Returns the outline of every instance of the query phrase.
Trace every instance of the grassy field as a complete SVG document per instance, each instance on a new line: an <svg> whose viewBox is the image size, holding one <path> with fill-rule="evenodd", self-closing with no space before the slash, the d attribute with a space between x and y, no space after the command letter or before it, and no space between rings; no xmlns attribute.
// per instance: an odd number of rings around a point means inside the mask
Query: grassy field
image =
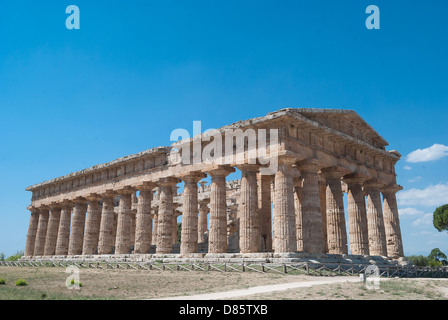
<svg viewBox="0 0 448 320"><path fill-rule="evenodd" d="M66 280L71 274L65 273L66 269L57 267L51 268L13 267L0 266L0 279L5 279L5 284L0 284L0 300L27 300L108 299L147 299L215 292L265 285L299 281L306 281L324 279L326 277L315 277L303 275L245 272L246 273L206 271L171 271L120 269L80 269L79 280L82 285L79 289L67 289ZM241 299L345 299L354 299L358 300L373 299L446 299L446 293L448 289L448 281L431 279L393 279L382 282L378 290L368 290L362 283L346 283L327 285L320 285L315 287L275 292L267 294L244 297ZM26 280L27 286L15 286L16 281L20 278Z"/></svg>

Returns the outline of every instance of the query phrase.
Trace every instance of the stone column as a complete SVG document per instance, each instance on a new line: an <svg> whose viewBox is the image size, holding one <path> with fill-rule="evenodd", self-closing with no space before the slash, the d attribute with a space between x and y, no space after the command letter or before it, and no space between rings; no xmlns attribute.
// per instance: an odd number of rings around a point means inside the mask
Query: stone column
<svg viewBox="0 0 448 320"><path fill-rule="evenodd" d="M211 183L210 206L209 233L209 241L208 252L212 254L217 253L226 253L228 245L227 240L227 227L226 196L226 184L225 177L236 170L234 168L225 166L218 166L207 172L212 178Z"/></svg>
<svg viewBox="0 0 448 320"><path fill-rule="evenodd" d="M44 253L45 243L48 224L49 215L49 211L47 207L43 207L39 208L39 216L36 237L35 239L34 256L42 256Z"/></svg>
<svg viewBox="0 0 448 320"><path fill-rule="evenodd" d="M174 177L170 177L168 178L163 178L159 180L160 195L159 202L158 220L157 231L157 242L156 253L161 254L172 253L172 237L173 219L174 212L173 199L173 187L180 181Z"/></svg>
<svg viewBox="0 0 448 320"><path fill-rule="evenodd" d="M81 255L82 253L84 232L85 225L86 211L86 199L77 199L73 200L74 204L73 212L72 223L70 234L68 255Z"/></svg>
<svg viewBox="0 0 448 320"><path fill-rule="evenodd" d="M303 179L299 177L294 177L293 181L294 185L294 203L295 211L296 225L296 229L297 251L302 252L303 250L302 226L302 205L301 205L303 200L302 193L302 181Z"/></svg>
<svg viewBox="0 0 448 320"><path fill-rule="evenodd" d="M348 252L346 227L344 206L343 199L343 194L341 184L341 177L343 176L343 172L337 168L329 167L331 168L325 168L321 170L323 176L326 180L326 201L327 231L327 237L328 253L333 254L347 254Z"/></svg>
<svg viewBox="0 0 448 320"><path fill-rule="evenodd" d="M349 234L350 250L351 254L356 255L369 255L369 247L366 211L365 200L361 184L364 180L364 178L357 174L350 174L345 176L344 177L344 181L347 185L348 203Z"/></svg>
<svg viewBox="0 0 448 320"><path fill-rule="evenodd" d="M153 222L152 239L152 245L157 245L158 223L158 208L154 208L153 211Z"/></svg>
<svg viewBox="0 0 448 320"><path fill-rule="evenodd" d="M368 227L369 249L369 254L372 255L387 256L387 252L385 232L381 196L379 190L383 185L375 180L368 180L363 186L366 193L366 206Z"/></svg>
<svg viewBox="0 0 448 320"><path fill-rule="evenodd" d="M55 255L67 255L68 253L69 243L70 231L71 217L73 206L70 202L63 202L61 205L61 209L60 220L58 230L58 232Z"/></svg>
<svg viewBox="0 0 448 320"><path fill-rule="evenodd" d="M85 233L83 245L83 255L90 255L98 253L98 249L99 237L101 221L101 209L99 203L101 196L94 194L85 198L88 200L87 207L87 215L86 220Z"/></svg>
<svg viewBox="0 0 448 320"><path fill-rule="evenodd" d="M37 231L38 226L39 214L37 209L33 207L29 208L30 212L31 212L29 226L26 241L25 250L24 254L26 257L30 257L34 255L34 250Z"/></svg>
<svg viewBox="0 0 448 320"><path fill-rule="evenodd" d="M325 249L324 244L322 228L322 218L320 206L320 201L318 181L318 176L317 172L319 168L317 164L312 160L305 160L298 163L298 168L300 171L303 179L302 200L302 228L303 248L304 252L313 253L324 253Z"/></svg>
<svg viewBox="0 0 448 320"><path fill-rule="evenodd" d="M137 197L136 192L133 192L131 196L131 220L130 235L130 239L131 247L135 248L136 233L137 215L138 198Z"/></svg>
<svg viewBox="0 0 448 320"><path fill-rule="evenodd" d="M102 195L103 199L101 213L100 233L99 237L98 250L98 254L113 254L115 233L114 230L115 226L114 197L115 194L110 191Z"/></svg>
<svg viewBox="0 0 448 320"><path fill-rule="evenodd" d="M136 223L136 229L135 240L134 253L145 254L149 253L152 237L152 226L151 203L153 195L153 189L156 184L150 183L146 184L138 187L139 191L139 195L137 204Z"/></svg>
<svg viewBox="0 0 448 320"><path fill-rule="evenodd" d="M292 164L296 162L296 158L292 156L280 156L278 160L278 169L275 175L275 189L273 215L273 249L275 253L284 253L297 251L296 224L295 209L294 204L293 173Z"/></svg>
<svg viewBox="0 0 448 320"><path fill-rule="evenodd" d="M239 165L237 169L241 170L241 187L238 207L239 229L239 247L241 253L251 253L258 252L260 245L260 220L258 206L257 174L259 170L259 165Z"/></svg>
<svg viewBox="0 0 448 320"><path fill-rule="evenodd" d="M396 192L397 192L403 188L397 185L393 185L382 189L383 199L384 221L386 241L387 247L387 255L395 259L399 258L404 256L402 240L396 196Z"/></svg>
<svg viewBox="0 0 448 320"><path fill-rule="evenodd" d="M324 252L328 254L328 247L327 226L327 206L326 187L327 189L326 179L320 174L318 174L319 197L320 199L320 209L322 220L322 228L323 240Z"/></svg>
<svg viewBox="0 0 448 320"><path fill-rule="evenodd" d="M48 225L46 236L44 251L44 255L47 256L55 255L59 224L61 211L61 207L57 205L53 205L50 209Z"/></svg>
<svg viewBox="0 0 448 320"><path fill-rule="evenodd" d="M200 180L206 176L203 172L192 172L179 177L184 183L184 190L182 196L182 200L183 204L182 209L182 223L181 240L180 253L183 254L194 253L198 252L198 187L197 185Z"/></svg>
<svg viewBox="0 0 448 320"><path fill-rule="evenodd" d="M209 202L210 202L208 198L207 200L203 200L199 202L199 207L198 228L198 243L205 243L206 239L205 235L208 229L207 228L207 216L209 211L208 206Z"/></svg>
<svg viewBox="0 0 448 320"><path fill-rule="evenodd" d="M260 221L260 246L259 251L263 252L267 252L272 251L272 238L271 215L271 183L272 175L264 175L258 174L258 205Z"/></svg>
<svg viewBox="0 0 448 320"><path fill-rule="evenodd" d="M123 189L119 190L118 193L120 196L118 217L117 226L117 230L115 244L115 254L126 254L130 253L131 247L131 215L132 197L132 193L136 191L130 187Z"/></svg>

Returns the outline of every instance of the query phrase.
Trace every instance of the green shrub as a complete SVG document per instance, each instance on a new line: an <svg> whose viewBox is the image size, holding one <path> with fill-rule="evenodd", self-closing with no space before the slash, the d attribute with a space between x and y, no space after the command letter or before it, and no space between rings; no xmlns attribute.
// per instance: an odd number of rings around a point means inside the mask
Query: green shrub
<svg viewBox="0 0 448 320"><path fill-rule="evenodd" d="M407 257L409 261L413 264L417 266L423 267L424 266L428 266L428 258L422 255L415 255Z"/></svg>
<svg viewBox="0 0 448 320"><path fill-rule="evenodd" d="M436 267L440 267L442 266L442 262L440 261L435 260L437 259L432 259L428 261L428 265L433 268Z"/></svg>
<svg viewBox="0 0 448 320"><path fill-rule="evenodd" d="M23 279L19 279L17 280L15 285L18 286L26 286L28 285L26 281Z"/></svg>
<svg viewBox="0 0 448 320"><path fill-rule="evenodd" d="M6 283L5 279L0 278L0 284L6 284Z"/></svg>

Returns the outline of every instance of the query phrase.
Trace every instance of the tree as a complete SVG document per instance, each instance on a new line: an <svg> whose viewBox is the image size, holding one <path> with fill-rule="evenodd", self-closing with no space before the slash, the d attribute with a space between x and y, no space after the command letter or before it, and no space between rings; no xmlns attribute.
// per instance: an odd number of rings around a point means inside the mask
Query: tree
<svg viewBox="0 0 448 320"><path fill-rule="evenodd" d="M434 213L433 214L433 224L436 229L440 232L444 231L448 231L448 204L445 204L435 209Z"/></svg>
<svg viewBox="0 0 448 320"><path fill-rule="evenodd" d="M24 254L24 250L21 250L17 251L15 255L12 255L7 258L6 261L16 261L21 258Z"/></svg>
<svg viewBox="0 0 448 320"><path fill-rule="evenodd" d="M428 257L428 258L431 262L433 260L440 263L440 265L446 265L448 264L447 260L447 256L442 252L441 252L439 248L433 248Z"/></svg>
<svg viewBox="0 0 448 320"><path fill-rule="evenodd" d="M406 258L408 258L408 259L413 265L421 267L426 266L428 266L428 258L422 255L413 255Z"/></svg>
<svg viewBox="0 0 448 320"><path fill-rule="evenodd" d="M5 257L5 255L2 251L0 254L0 261L4 261Z"/></svg>

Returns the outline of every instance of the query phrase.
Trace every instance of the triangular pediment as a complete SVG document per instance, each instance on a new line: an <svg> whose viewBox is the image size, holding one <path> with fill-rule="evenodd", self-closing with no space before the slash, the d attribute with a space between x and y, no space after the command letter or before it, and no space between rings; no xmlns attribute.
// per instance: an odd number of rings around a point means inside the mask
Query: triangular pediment
<svg viewBox="0 0 448 320"><path fill-rule="evenodd" d="M363 119L353 110L339 109L326 109L304 108L291 108L287 111L297 112L302 116L312 121L319 123L319 124L338 131L357 139L379 148L383 148L388 145L387 141Z"/></svg>

